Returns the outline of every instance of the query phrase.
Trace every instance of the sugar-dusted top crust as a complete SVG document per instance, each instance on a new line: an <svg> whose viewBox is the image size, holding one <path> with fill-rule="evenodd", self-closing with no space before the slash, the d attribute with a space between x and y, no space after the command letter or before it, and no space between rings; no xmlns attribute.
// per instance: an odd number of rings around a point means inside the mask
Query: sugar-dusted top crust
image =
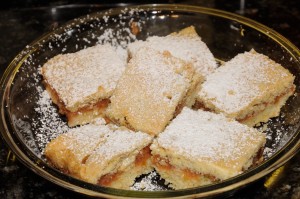
<svg viewBox="0 0 300 199"><path fill-rule="evenodd" d="M128 166L134 163L136 157L141 150L152 142L153 137L145 133L139 132L134 132L129 130L125 128L121 128L114 126L111 128L112 132L106 135L106 141L98 146L95 150L89 157L82 168L81 173L81 177L89 182L95 183L104 175L109 173L113 174L113 173L125 170Z"/></svg>
<svg viewBox="0 0 300 199"><path fill-rule="evenodd" d="M94 124L89 124L87 125L70 129L68 132L59 136L48 144L45 149L45 155L53 164L59 168L68 170L72 175L78 175L79 171L84 159L91 154L94 149L102 142L106 141L105 135L111 131L108 127L104 125Z"/></svg>
<svg viewBox="0 0 300 199"><path fill-rule="evenodd" d="M258 53L253 50L238 55L220 67L212 74L207 77L207 81L202 84L202 88L199 93L198 98L206 105L218 112L223 112L232 117L236 117L241 111L245 110L254 105L266 102L266 103L271 102L277 97L289 91L293 86L294 76L286 69L266 56Z"/></svg>
<svg viewBox="0 0 300 199"><path fill-rule="evenodd" d="M168 158L171 164L184 168L188 168L193 171L214 176L220 179L225 179L234 176L241 172L243 168L247 169L252 163L248 164L256 154L259 149L264 146L265 140L265 135L254 129L227 118L221 114L217 114L200 110L196 111L186 108L185 107L182 111L158 137L151 146L152 153Z"/></svg>
<svg viewBox="0 0 300 199"><path fill-rule="evenodd" d="M139 49L133 56L119 82L111 99L111 103L107 111L108 117L124 125L126 125L136 130L138 130L152 134L157 134L162 131L171 119L173 118L176 107L182 102L191 85L194 80L195 75L195 71L192 65L170 55L167 51L162 53L150 48L145 47Z"/></svg>
<svg viewBox="0 0 300 199"><path fill-rule="evenodd" d="M74 112L80 108L96 102L100 99L109 98L114 90L117 81L121 75L125 68L127 59L123 54L117 52L113 47L108 44L103 45L97 45L74 53L57 55L44 64L42 68L42 74L46 82L58 95L61 100L69 111Z"/></svg>
<svg viewBox="0 0 300 199"><path fill-rule="evenodd" d="M155 49L161 52L165 51L169 51L173 56L189 62L193 63L197 71L200 74L205 76L213 72L217 67L217 65L213 55L212 54L205 43L201 39L195 30L194 26L191 26L181 30L177 33L173 33L164 37L154 36L148 37L146 41L137 41L133 43L129 44L128 48L130 54L134 54L140 47L147 46L151 48Z"/></svg>
<svg viewBox="0 0 300 199"><path fill-rule="evenodd" d="M104 141L104 135L110 132L110 129L104 125L92 124L88 124L88 125L77 127L71 129L66 133L62 135L64 144L68 150L70 150L74 152L74 154L78 155L78 157L83 157L87 155L92 152L99 143Z"/></svg>

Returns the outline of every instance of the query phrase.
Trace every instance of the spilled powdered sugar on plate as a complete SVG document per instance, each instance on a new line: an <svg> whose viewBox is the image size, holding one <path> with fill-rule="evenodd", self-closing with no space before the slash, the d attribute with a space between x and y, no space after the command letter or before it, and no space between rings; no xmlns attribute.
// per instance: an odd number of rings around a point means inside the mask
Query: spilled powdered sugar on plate
<svg viewBox="0 0 300 199"><path fill-rule="evenodd" d="M157 173L158 172L153 171L143 177L139 179L137 179L136 183L129 189L134 190L151 191L159 191L166 190L168 189L161 185L165 183L163 181L160 177ZM162 181L162 182L160 181L161 179Z"/></svg>
<svg viewBox="0 0 300 199"><path fill-rule="evenodd" d="M50 97L47 91L40 87L38 87L40 91L39 96L39 98L37 102L37 106L34 110L40 115L38 120L33 119L33 124L32 122L33 127L35 130L36 140L39 146L42 150L41 153L45 152L43 151L47 143L55 138L59 135L68 131L69 127L67 126L66 122L62 120L58 112L57 108L53 105Z"/></svg>

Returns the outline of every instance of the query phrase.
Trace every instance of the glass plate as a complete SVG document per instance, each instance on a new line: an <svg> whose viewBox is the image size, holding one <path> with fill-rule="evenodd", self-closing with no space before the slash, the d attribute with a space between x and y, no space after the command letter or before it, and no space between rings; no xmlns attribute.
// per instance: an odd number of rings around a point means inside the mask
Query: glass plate
<svg viewBox="0 0 300 199"><path fill-rule="evenodd" d="M233 194L235 190L248 184L268 174L288 161L299 149L300 99L298 94L300 86L299 78L300 74L300 51L286 39L274 31L252 20L230 13L213 9L183 5L161 5L153 4L122 8L118 8L96 13L73 20L54 31L38 39L18 54L8 67L1 80L1 132L6 142L22 163L41 176L65 188L91 196L106 197L177 197L181 196L198 197L204 197ZM250 169L239 175L219 183L204 186L181 190L143 191L114 189L87 183L69 176L52 167L48 164L43 155L44 144L66 130L65 118L58 115L56 108L43 94L42 79L38 71L41 66L50 58L58 54L75 52L79 50L99 43L108 42L124 45L136 39L144 39L152 35L163 36L191 25L195 26L198 33L219 62L227 61L239 53L253 49L268 56L288 69L296 76L295 83L297 87L295 95L291 97L283 108L279 117L272 119L262 126L267 134L267 142L264 154L265 160L257 166ZM159 180L152 179L153 183L160 187Z"/></svg>

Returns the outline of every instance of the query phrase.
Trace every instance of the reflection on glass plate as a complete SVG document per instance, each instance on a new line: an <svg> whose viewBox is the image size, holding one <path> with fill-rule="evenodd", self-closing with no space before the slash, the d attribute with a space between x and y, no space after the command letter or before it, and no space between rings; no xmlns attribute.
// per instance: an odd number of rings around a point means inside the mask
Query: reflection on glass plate
<svg viewBox="0 0 300 199"><path fill-rule="evenodd" d="M92 196L157 197L192 196L204 197L222 194L229 194L234 190L264 176L279 167L293 156L299 148L300 101L298 93L300 86L299 79L300 75L300 52L294 45L272 30L258 23L240 16L217 10L191 6L179 5L145 5L135 7L114 9L89 15L72 21L39 39L24 49L10 64L1 81L1 130L4 138L18 158L27 166L40 175L49 180L66 188ZM151 35L163 36L191 25L195 26L198 33L219 62L227 61L239 53L253 49L268 56L272 59L289 69L296 77L295 83L297 87L295 95L289 99L287 103L282 109L280 116L271 120L266 124L261 126L267 135L267 142L264 154L265 160L259 165L237 176L216 184L184 190L164 190L163 183L155 173L145 176L137 181L132 189L143 189L147 191L127 190L118 190L89 184L64 174L48 165L43 155L44 146L52 139L68 130L65 119L58 114L57 109L51 102L50 98L43 87L39 69L48 59L58 54L75 52L81 49L92 46L98 43L104 43L108 42L119 46L126 47L128 43L138 39L144 39Z"/></svg>

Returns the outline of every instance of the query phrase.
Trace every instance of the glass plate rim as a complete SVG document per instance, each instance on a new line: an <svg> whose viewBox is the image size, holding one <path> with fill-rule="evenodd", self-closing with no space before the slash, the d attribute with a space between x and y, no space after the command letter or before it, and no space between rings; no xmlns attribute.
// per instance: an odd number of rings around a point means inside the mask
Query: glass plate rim
<svg viewBox="0 0 300 199"><path fill-rule="evenodd" d="M91 196L107 196L146 197L164 197L185 196L185 195L202 197L203 196L209 196L236 189L243 186L264 176L273 171L282 165L295 155L300 150L300 135L299 130L293 138L281 150L277 152L263 164L242 174L229 179L217 184L180 190L170 191L141 191L121 190L102 187L83 182L71 177L69 181L65 181L60 178L61 173L57 175L56 170L40 162L35 162L29 157L19 147L17 142L13 138L15 133L10 131L5 119L7 116L7 109L9 98L9 94L10 84L13 80L23 60L34 51L37 50L36 43L43 43L50 35L61 32L67 26L74 27L78 22L80 25L80 20L76 21L73 19L61 27L42 36L34 41L30 44L14 58L5 71L1 79L1 115L2 119L0 125L1 133L4 139L19 160L25 165L39 175L65 188ZM284 37L275 31L258 22L236 14L225 11L212 8L179 4L146 4L144 5L127 6L128 9L144 9L147 11L163 10L170 11L181 11L192 12L211 15L224 18L235 21L250 27L266 35L275 41L288 51L300 64L300 50ZM89 20L96 16L103 16L106 11L110 11L109 15L120 12L125 7L120 7L93 13L76 19ZM91 189L87 189L80 186L82 184ZM76 185L74 186L74 181Z"/></svg>

